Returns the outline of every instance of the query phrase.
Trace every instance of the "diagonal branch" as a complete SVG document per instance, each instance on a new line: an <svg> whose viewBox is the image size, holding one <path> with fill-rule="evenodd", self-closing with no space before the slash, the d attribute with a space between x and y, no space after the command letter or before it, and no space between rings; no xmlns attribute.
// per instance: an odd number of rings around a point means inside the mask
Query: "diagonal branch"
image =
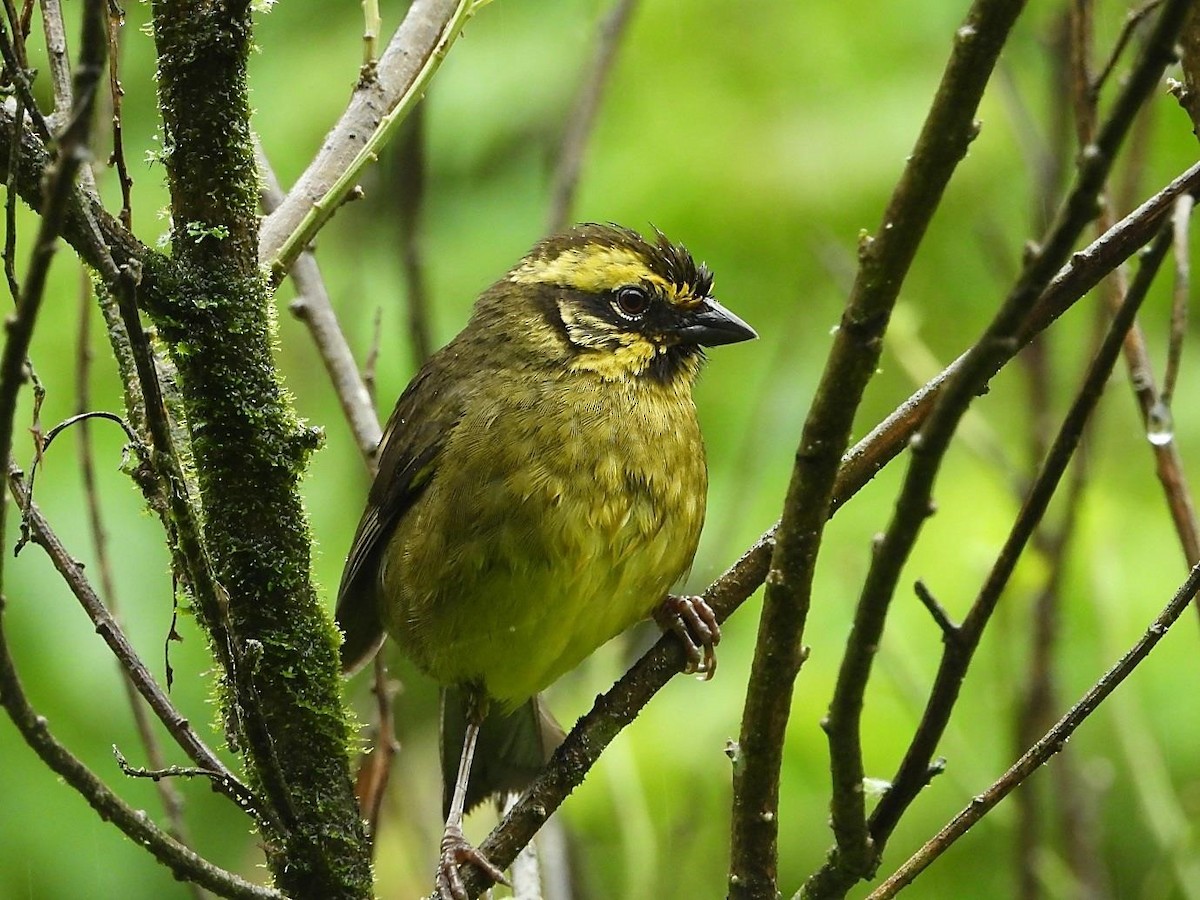
<svg viewBox="0 0 1200 900"><path fill-rule="evenodd" d="M12 468L8 474L9 490L24 514L33 541L42 547L119 662L124 673L181 748L197 765L213 774L212 785L261 823L269 811L198 736L186 718L179 713L131 645L120 626L111 615L84 576L81 565L72 557L29 496L19 470Z"/></svg>
<svg viewBox="0 0 1200 900"><path fill-rule="evenodd" d="M45 719L30 706L14 667L0 615L0 700L25 740L48 766L81 795L104 820L110 821L132 840L146 849L180 878L195 882L221 896L235 900L285 900L284 895L274 890L255 885L214 865L158 828L144 812L131 808L52 735ZM0 597L0 613L4 609Z"/></svg>
<svg viewBox="0 0 1200 900"><path fill-rule="evenodd" d="M1200 564L1192 569L1188 577L1171 600L1142 636L1118 662L1104 674L1066 714L998 780L984 792L974 797L969 805L923 846L878 888L869 895L868 900L887 900L911 882L959 838L1042 765L1064 748L1076 730L1149 654L1191 603L1200 588Z"/></svg>
<svg viewBox="0 0 1200 900"><path fill-rule="evenodd" d="M1126 296L1047 455L1044 466L1030 488L1009 535L979 593L952 639L945 642L941 662L919 726L891 786L870 817L871 837L880 852L905 811L928 781L929 765L956 702L961 684L990 618L1029 541L1055 493L1122 350L1124 339L1171 244L1172 228L1168 225L1141 261L1141 266Z"/></svg>
<svg viewBox="0 0 1200 900"><path fill-rule="evenodd" d="M263 220L260 231L259 259L270 268L272 281L278 285L302 250L348 198L362 170L376 159L380 150L403 119L421 99L430 80L467 21L486 0L415 0L375 68L367 67L344 114L327 135L321 150L277 209Z"/></svg>
<svg viewBox="0 0 1200 900"><path fill-rule="evenodd" d="M382 432L374 405L332 306L315 254L307 250L298 256L292 266L291 273L298 295L289 308L308 328L363 459L369 470L373 472L376 453ZM269 215L283 203L284 197L272 167L260 145L256 141L256 156L261 182L261 201L264 211Z"/></svg>

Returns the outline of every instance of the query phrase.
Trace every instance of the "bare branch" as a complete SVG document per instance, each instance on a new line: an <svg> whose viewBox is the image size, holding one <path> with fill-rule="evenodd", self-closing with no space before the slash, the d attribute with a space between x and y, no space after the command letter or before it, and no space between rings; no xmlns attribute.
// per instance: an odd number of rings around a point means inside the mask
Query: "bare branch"
<svg viewBox="0 0 1200 900"><path fill-rule="evenodd" d="M871 873L880 853L867 824L862 786L865 775L861 744L861 720L863 697L900 573L932 509L932 492L941 464L962 415L991 378L997 363L1010 357L1021 336L1028 310L1067 259L1081 232L1097 214L1096 200L1105 185L1113 161L1139 109L1150 95L1172 57L1173 42L1190 4L1185 0L1167 0L1138 62L1106 121L1081 156L1075 183L1044 240L1030 255L1022 274L981 338L966 352L960 369L944 387L930 417L912 441L912 459L891 520L875 552L862 589L827 719L834 789L831 807L836 845L827 863L806 882L802 894L809 899L841 895L850 885Z"/></svg>
<svg viewBox="0 0 1200 900"><path fill-rule="evenodd" d="M1182 458L1173 439L1173 427L1169 405L1162 403L1156 385L1145 337L1139 324L1135 323L1127 335L1124 351L1127 373L1136 398L1167 504L1188 565L1200 562L1200 527L1185 475ZM1090 145L1096 132L1098 113L1098 96L1082 84L1074 99L1081 146ZM1086 70L1090 43L1090 3L1079 7L1080 30L1088 33L1076 39L1079 59L1076 64L1080 70ZM1106 294L1107 303L1114 313L1125 292L1123 272L1118 268L1112 278L1113 286ZM1098 231L1102 232L1112 224L1113 212L1110 191L1100 192L1101 209L1097 224ZM1128 19L1123 35L1127 37L1138 20L1157 5L1151 0ZM1185 14L1180 31L1186 44L1187 22L1191 17ZM1137 170L1131 159L1130 179L1136 176Z"/></svg>
<svg viewBox="0 0 1200 900"><path fill-rule="evenodd" d="M41 0L42 17L54 102L54 117L60 121L68 115L73 105L71 86L71 73L61 7L58 0Z"/></svg>
<svg viewBox="0 0 1200 900"><path fill-rule="evenodd" d="M1171 406L1181 364L1183 345L1187 329L1190 294L1190 254L1189 250L1190 222L1194 200L1189 194L1177 199L1173 215L1175 275L1167 363L1158 403L1168 412Z"/></svg>
<svg viewBox="0 0 1200 900"><path fill-rule="evenodd" d="M375 698L376 718L369 741L372 746L361 758L357 772L355 790L363 816L367 823L368 835L372 841L372 852L377 848L378 825L383 801L390 778L392 762L400 747L394 736L393 702L399 685L389 679L383 653L378 653L375 658L372 691Z"/></svg>
<svg viewBox="0 0 1200 900"><path fill-rule="evenodd" d="M133 181L128 169L124 152L122 108L123 104L124 90L120 80L119 63L121 51L121 29L124 23L123 11L115 4L110 4L107 26L110 99L112 110L112 151L109 163L115 167L121 192L122 202L119 218L125 229L132 229L131 192Z"/></svg>
<svg viewBox="0 0 1200 900"><path fill-rule="evenodd" d="M1183 84L1172 83L1171 90L1192 121L1193 133L1200 138L1200 9L1193 9L1181 32L1180 38L1181 56L1180 61L1184 79Z"/></svg>
<svg viewBox="0 0 1200 900"><path fill-rule="evenodd" d="M24 512L32 540L42 547L95 626L95 630L106 642L131 682L179 745L197 765L218 775L212 784L237 805L260 821L270 812L202 741L159 686L128 640L123 631L88 582L79 563L74 560L30 498L19 471L13 468L8 475L9 489L18 505Z"/></svg>
<svg viewBox="0 0 1200 900"><path fill-rule="evenodd" d="M132 840L147 850L180 878L195 882L221 896L235 900L285 900L284 895L277 891L252 884L214 865L158 828L143 811L133 809L101 781L51 734L46 719L31 708L14 668L0 614L0 700L22 736L48 767L79 793L104 820L111 822Z"/></svg>
<svg viewBox="0 0 1200 900"><path fill-rule="evenodd" d="M933 595L923 581L917 580L914 584L914 592L922 604L927 610L942 633L943 641L947 643L953 643L958 641L960 627L952 621L944 608Z"/></svg>
<svg viewBox="0 0 1200 900"><path fill-rule="evenodd" d="M891 786L870 817L871 838L880 853L905 810L927 782L925 772L949 720L969 664L1003 592L1058 487L1121 352L1124 339L1171 243L1171 230L1166 228L1145 256L1137 276L1115 318L1054 441L993 566L958 631L958 640L947 644L920 723Z"/></svg>
<svg viewBox="0 0 1200 900"><path fill-rule="evenodd" d="M863 391L877 367L885 331L903 280L954 170L978 132L975 111L1011 27L1024 6L1023 0L976 0L959 29L936 96L876 235L860 241L859 269L800 440L773 553L739 738L739 763L734 769L729 892L732 899L776 896L779 773L794 684L802 661L802 644L817 556L841 459ZM865 852L865 819L860 843Z"/></svg>
<svg viewBox="0 0 1200 900"><path fill-rule="evenodd" d="M1137 28L1151 13L1161 5L1162 0L1148 0L1140 6L1127 11L1125 21L1107 61L1100 71L1090 82L1089 91L1094 102L1108 79Z"/></svg>
<svg viewBox="0 0 1200 900"><path fill-rule="evenodd" d="M276 211L263 220L260 232L259 261L269 266L275 284L283 279L297 256L349 196L362 169L376 159L380 149L420 99L445 55L482 0L415 0L374 70L374 78L359 83L345 113L327 135L322 149Z"/></svg>
<svg viewBox="0 0 1200 900"><path fill-rule="evenodd" d="M9 323L8 334L0 359L0 464L11 457L14 418L18 391L23 380L27 353L43 297L49 267L57 246L57 239L67 218L67 208L74 191L76 175L88 154L88 142L95 95L95 86L104 57L98 14L104 6L99 0L89 0L85 10L81 60L75 94L76 102L60 142L60 151L46 184L41 220L28 271L18 299L15 317ZM0 546L3 546L4 512L0 504ZM0 585L4 568L0 562ZM21 129L18 118L13 128Z"/></svg>
<svg viewBox="0 0 1200 900"><path fill-rule="evenodd" d="M1200 589L1200 566L1196 566L1176 594L1133 647L1032 747L994 784L977 797L870 895L867 900L887 900L911 882L960 837L1043 764L1062 749L1077 729L1149 654L1185 610Z"/></svg>
<svg viewBox="0 0 1200 900"><path fill-rule="evenodd" d="M51 139L52 130L35 102L28 76L27 68L22 62L17 47L10 38L9 32L3 21L0 19L0 56L16 87L18 103L31 120L37 134L45 143Z"/></svg>
<svg viewBox="0 0 1200 900"><path fill-rule="evenodd" d="M81 265L79 325L76 353L76 409L78 453L89 529L98 566L102 603L111 612L115 622L120 623L118 598L108 547L108 535L103 522L88 412L90 405L90 383L92 354L90 346L90 321L92 305L94 300L89 273ZM121 681L140 741L147 758L153 767L162 768L165 764L161 747L152 727L149 713L140 698L138 688L131 673L121 666ZM171 782L159 780L155 785L169 824L168 833L186 847L192 845L184 818L184 800ZM192 882L194 897L204 897L202 890Z"/></svg>

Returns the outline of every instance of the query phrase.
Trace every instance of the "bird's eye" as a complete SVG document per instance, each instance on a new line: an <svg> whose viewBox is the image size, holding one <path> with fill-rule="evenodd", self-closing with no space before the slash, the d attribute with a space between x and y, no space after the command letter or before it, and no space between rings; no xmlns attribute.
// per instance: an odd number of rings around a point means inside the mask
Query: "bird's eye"
<svg viewBox="0 0 1200 900"><path fill-rule="evenodd" d="M615 304L619 312L626 317L635 318L645 313L650 304L650 298L645 290L636 286L625 286L616 291Z"/></svg>

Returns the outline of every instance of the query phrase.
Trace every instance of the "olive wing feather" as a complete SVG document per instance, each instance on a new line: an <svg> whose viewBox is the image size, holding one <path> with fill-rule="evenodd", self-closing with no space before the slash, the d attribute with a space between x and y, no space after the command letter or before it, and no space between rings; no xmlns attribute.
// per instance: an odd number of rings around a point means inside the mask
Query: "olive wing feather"
<svg viewBox="0 0 1200 900"><path fill-rule="evenodd" d="M335 618L344 636L341 652L343 672L355 672L377 652L385 637L376 588L380 558L398 520L409 511L432 476L447 437L462 416L462 391L447 383L442 362L436 355L414 378L399 399L381 438L378 471L371 487L365 509L349 551L338 594Z"/></svg>

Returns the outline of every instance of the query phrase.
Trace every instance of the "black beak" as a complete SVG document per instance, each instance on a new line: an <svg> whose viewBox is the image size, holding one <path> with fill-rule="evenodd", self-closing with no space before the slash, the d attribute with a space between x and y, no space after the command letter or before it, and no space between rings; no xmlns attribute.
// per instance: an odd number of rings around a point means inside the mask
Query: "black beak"
<svg viewBox="0 0 1200 900"><path fill-rule="evenodd" d="M758 337L757 332L745 322L713 299L707 297L699 305L685 313L676 333L683 341L709 347L740 342Z"/></svg>

